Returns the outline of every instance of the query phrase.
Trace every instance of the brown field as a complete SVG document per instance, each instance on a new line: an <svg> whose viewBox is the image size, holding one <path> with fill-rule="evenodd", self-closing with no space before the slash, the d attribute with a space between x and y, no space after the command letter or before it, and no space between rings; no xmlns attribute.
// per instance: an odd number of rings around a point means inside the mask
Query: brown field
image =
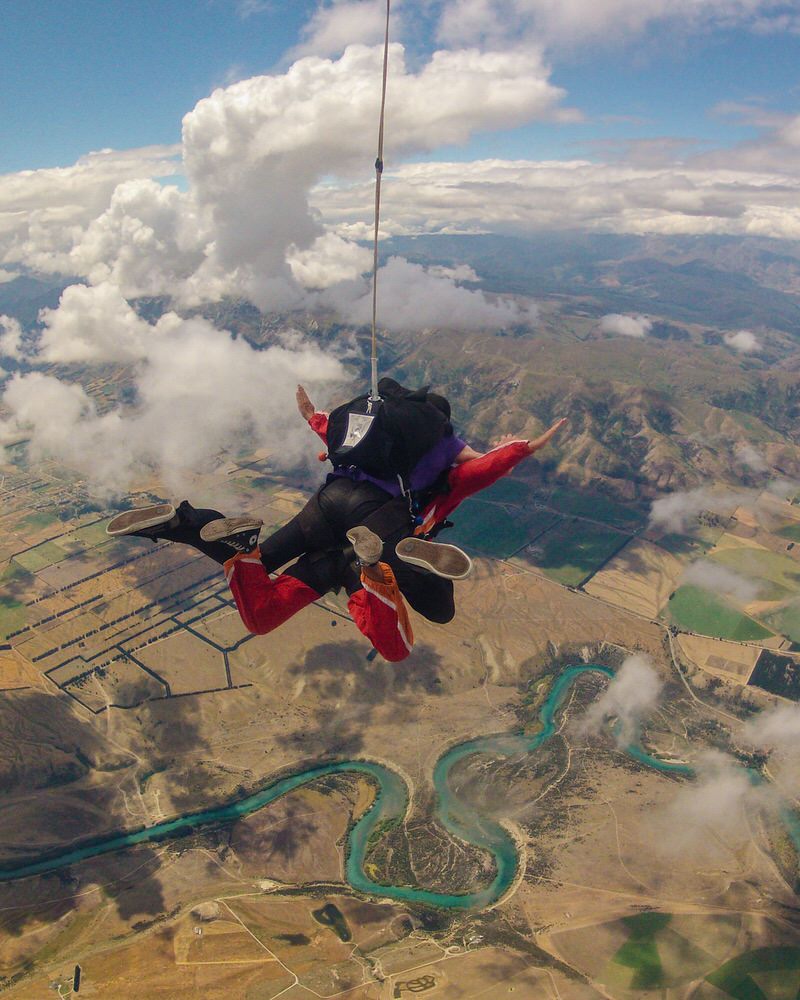
<svg viewBox="0 0 800 1000"><path fill-rule="evenodd" d="M101 1000L130 994L145 998L172 1000L196 1000L198 996L212 1000L229 1000L240 997L272 998L292 984L294 978L274 960L240 962L236 961L217 964L180 964L175 959L175 947L172 928L167 928L142 937L132 944L85 956L81 959L82 977L80 995ZM50 994L47 984L54 979L70 979L73 967L65 962L61 970L61 976L52 973L38 981L11 991L9 995L22 1000L36 1000Z"/></svg>
<svg viewBox="0 0 800 1000"><path fill-rule="evenodd" d="M644 539L635 539L602 570L591 579L585 588L587 593L650 619L656 618L676 586L685 565L685 561Z"/></svg>
<svg viewBox="0 0 800 1000"><path fill-rule="evenodd" d="M226 648L230 647L249 634L242 622L237 611L233 608L225 607L216 604L216 608L204 619L193 624L192 628L206 636L219 645Z"/></svg>
<svg viewBox="0 0 800 1000"><path fill-rule="evenodd" d="M760 648L727 641L685 634L680 634L677 638L678 645L687 658L709 673L743 684L747 683L760 653Z"/></svg>
<svg viewBox="0 0 800 1000"><path fill-rule="evenodd" d="M164 697L167 691L166 687L129 660L116 660L105 668L105 675L101 677L96 673L75 685L65 684L65 689L93 711L99 711L110 705L125 707L137 704L147 699Z"/></svg>
<svg viewBox="0 0 800 1000"><path fill-rule="evenodd" d="M417 996L463 1000L471 998L511 998L515 1000L549 1000L559 996L576 1000L597 996L595 990L559 977L559 992L554 987L553 980L544 969L536 968L531 959L509 953L496 948L483 948L463 954L457 954L430 964L414 967L412 971L390 975L389 980L391 992L387 991L384 996L399 996L403 998Z"/></svg>
<svg viewBox="0 0 800 1000"><path fill-rule="evenodd" d="M38 671L24 658L18 652L10 651L0 651L0 691L4 691L29 687L46 687L46 682Z"/></svg>
<svg viewBox="0 0 800 1000"><path fill-rule="evenodd" d="M203 921L190 914L173 927L173 941L175 961L178 965L240 964L275 962L275 958L224 908L218 918L212 921Z"/></svg>
<svg viewBox="0 0 800 1000"><path fill-rule="evenodd" d="M178 694L225 687L227 683L223 654L193 634L180 631L137 652L136 657L168 683L173 694Z"/></svg>

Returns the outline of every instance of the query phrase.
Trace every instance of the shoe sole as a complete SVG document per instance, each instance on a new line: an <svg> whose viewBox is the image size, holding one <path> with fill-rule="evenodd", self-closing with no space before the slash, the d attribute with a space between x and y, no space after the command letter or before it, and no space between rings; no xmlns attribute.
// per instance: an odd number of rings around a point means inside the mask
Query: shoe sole
<svg viewBox="0 0 800 1000"><path fill-rule="evenodd" d="M111 520L106 527L106 533L111 536L125 535L137 531L167 523L175 516L176 510L172 504L164 504L130 510L118 515Z"/></svg>
<svg viewBox="0 0 800 1000"><path fill-rule="evenodd" d="M409 537L398 542L395 548L395 553L401 561L419 567L445 579L457 580L466 578L472 570L472 561L468 555L454 545L429 541L413 537Z"/></svg>
<svg viewBox="0 0 800 1000"><path fill-rule="evenodd" d="M383 543L379 536L364 526L359 526L347 531L346 536L353 546L356 557L362 565L375 565L381 557L383 549Z"/></svg>
<svg viewBox="0 0 800 1000"><path fill-rule="evenodd" d="M200 536L204 541L211 542L223 541L231 535L259 530L264 524L262 519L250 517L236 517L234 518L220 518L207 523L200 530Z"/></svg>

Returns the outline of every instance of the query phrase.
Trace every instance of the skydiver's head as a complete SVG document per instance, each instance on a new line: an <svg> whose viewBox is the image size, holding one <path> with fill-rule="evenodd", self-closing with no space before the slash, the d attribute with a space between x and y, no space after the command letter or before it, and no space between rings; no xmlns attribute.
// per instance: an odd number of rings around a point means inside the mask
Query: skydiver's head
<svg viewBox="0 0 800 1000"><path fill-rule="evenodd" d="M434 392L427 392L427 400L443 413L449 422L451 416L451 408L448 400L443 396Z"/></svg>

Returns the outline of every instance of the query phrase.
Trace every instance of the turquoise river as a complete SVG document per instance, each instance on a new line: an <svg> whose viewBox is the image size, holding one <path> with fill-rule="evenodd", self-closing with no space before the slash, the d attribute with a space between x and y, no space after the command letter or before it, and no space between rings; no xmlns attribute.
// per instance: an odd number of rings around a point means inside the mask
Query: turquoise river
<svg viewBox="0 0 800 1000"><path fill-rule="evenodd" d="M496 862L496 875L491 883L479 891L467 894L445 894L412 887L383 885L372 881L365 873L363 864L370 836L382 822L404 817L408 801L408 788L400 776L383 765L367 761L345 761L321 765L277 781L250 796L228 804L189 814L126 834L85 843L66 852L0 870L0 882L51 872L132 846L163 841L187 834L204 826L231 823L267 805L291 791L326 775L345 773L369 775L379 788L374 805L351 827L345 878L353 888L366 894L449 909L480 909L495 903L513 884L520 859L513 838L496 822L466 810L451 789L448 777L453 766L471 754L491 754L495 757L534 752L555 733L555 717L576 678L590 671L613 677L613 670L593 664L568 667L555 681L540 712L542 727L534 738L505 734L479 738L455 746L438 759L432 777L438 797L439 819L453 836L490 851ZM667 763L647 754L640 746L631 745L626 751L637 760L660 771L692 776L693 770L688 765ZM800 823L788 811L783 815L795 845L800 849Z"/></svg>

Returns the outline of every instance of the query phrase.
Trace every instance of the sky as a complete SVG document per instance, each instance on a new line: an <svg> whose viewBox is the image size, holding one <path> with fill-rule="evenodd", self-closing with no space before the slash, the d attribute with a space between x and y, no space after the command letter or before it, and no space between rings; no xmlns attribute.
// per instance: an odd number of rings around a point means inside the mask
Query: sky
<svg viewBox="0 0 800 1000"><path fill-rule="evenodd" d="M335 384L354 345L342 342L333 353L289 333L268 360L282 380L266 402L258 391L215 392L212 386L263 368L265 358L203 320L184 318L188 310L230 295L246 299L264 311L324 310L353 325L368 323L376 145L385 0L30 0L27 4L1 0L0 79L5 127L0 152L0 284L27 272L72 278L57 308L41 313L36 331L23 331L12 317L0 317L0 384L5 416L0 422L0 442L25 433L39 453L65 456L110 495L148 468L178 472L231 445L244 425L263 443L273 437L291 461L302 451L285 419L295 379ZM422 233L526 233L549 230L800 238L800 6L780 0L392 0L381 237ZM451 325L467 330L536 322L536 305L484 296L468 268L425 268L395 256L379 272L381 325L391 332ZM133 404L101 415L77 383L46 366L112 363L131 365L137 380ZM167 297L172 307L155 323L145 322L129 305L142 296ZM610 317L628 335L645 335L645 317ZM203 352L216 358L214 379L196 359Z"/></svg>
<svg viewBox="0 0 800 1000"><path fill-rule="evenodd" d="M4 27L0 43L0 87L4 96L4 140L0 154L0 173L69 165L91 150L179 143L182 116L214 89L257 74L282 72L299 51L314 51L310 28L318 6L311 0L86 0L74 5L59 0L0 3ZM461 8L484 9L486 19L531 24L524 11L541 11L528 36L531 47L545 47L553 82L567 92L566 102L582 112L581 122L542 125L529 121L511 129L483 134L455 149L438 150L433 156L569 157L577 154L597 158L624 141L668 138L686 141L688 148L721 148L758 134L758 127L742 113L719 113L720 104L740 104L779 114L796 114L800 89L797 4L722 2L674 3L680 10L707 8L708 18L657 16L669 4L644 1L640 6L654 15L633 27L626 12L635 5L616 0L590 4L571 1L575 26L583 24L580 7L603 8L608 12L593 31L556 27L546 15L551 2L495 0L491 3L461 3ZM396 1L392 31L418 59L425 59L448 4L416 0ZM361 0L372 13L382 13L382 0Z"/></svg>

